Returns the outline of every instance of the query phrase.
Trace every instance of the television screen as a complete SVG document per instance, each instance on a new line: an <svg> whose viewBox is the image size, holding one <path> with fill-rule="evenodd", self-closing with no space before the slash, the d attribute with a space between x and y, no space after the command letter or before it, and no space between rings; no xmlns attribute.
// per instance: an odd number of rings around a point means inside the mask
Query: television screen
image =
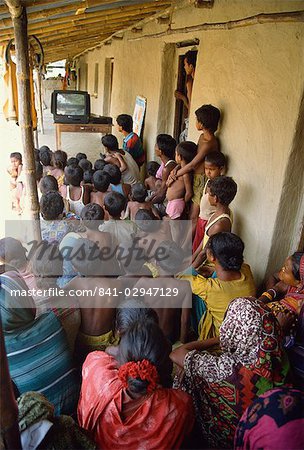
<svg viewBox="0 0 304 450"><path fill-rule="evenodd" d="M86 114L86 99L85 95L76 93L57 93L57 102L56 115L64 115L81 116Z"/></svg>

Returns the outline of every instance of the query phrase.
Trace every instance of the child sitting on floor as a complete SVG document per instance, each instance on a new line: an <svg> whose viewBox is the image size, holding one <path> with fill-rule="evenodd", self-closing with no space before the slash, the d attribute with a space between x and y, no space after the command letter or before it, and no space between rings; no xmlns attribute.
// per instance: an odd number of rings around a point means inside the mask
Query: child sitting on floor
<svg viewBox="0 0 304 450"><path fill-rule="evenodd" d="M207 154L205 158L205 176L208 178L203 189L202 195L200 203L200 211L196 227L195 237L193 243L193 254L201 243L203 239L206 225L208 221L211 216L215 211L215 206L211 206L209 200L209 195L208 191L209 181L219 176L223 175L226 165L226 159L223 153L218 151L214 151Z"/></svg>
<svg viewBox="0 0 304 450"><path fill-rule="evenodd" d="M105 161L112 164L116 165L120 170L122 174L122 179L123 183L134 184L140 180L139 171L138 165L129 153L123 150L119 149L118 142L116 137L110 134L109 134L102 137L101 141L105 148L106 154Z"/></svg>
<svg viewBox="0 0 304 450"><path fill-rule="evenodd" d="M12 208L16 210L19 213L23 212L20 203L21 198L23 192L24 184L21 178L21 174L23 166L22 161L22 157L21 153L17 152L10 153L10 160L11 164L7 171L10 176L10 189L12 192Z"/></svg>
<svg viewBox="0 0 304 450"><path fill-rule="evenodd" d="M110 190L114 192L117 192L123 195L124 195L127 199L131 189L131 185L126 183L122 182L122 175L118 166L114 164L109 163L104 167L103 172L104 173L108 175L110 179Z"/></svg>
<svg viewBox="0 0 304 450"><path fill-rule="evenodd" d="M103 170L104 168L107 164L107 163L104 159L104 154L103 156L102 154L103 158L97 159L94 163L94 169L95 171L99 170Z"/></svg>
<svg viewBox="0 0 304 450"><path fill-rule="evenodd" d="M133 132L133 121L132 116L125 114L120 114L116 119L118 127L118 131L122 133L124 137L123 142L123 150L130 154L137 164L139 168L144 164L145 160L145 155L142 143L140 138L137 134Z"/></svg>
<svg viewBox="0 0 304 450"><path fill-rule="evenodd" d="M62 198L59 192L54 191L50 191L42 196L40 200L40 212L43 220L41 220L41 233L42 239L47 241L51 243L55 242L60 243L64 236L68 233L69 229L68 224L66 220L61 220L63 217L64 203Z"/></svg>
<svg viewBox="0 0 304 450"><path fill-rule="evenodd" d="M160 218L157 210L150 201L146 201L147 195L147 191L142 183L137 183L133 185L132 184L131 189L130 200L129 200L125 214L124 219L129 219L133 221L135 220L135 215L139 209L145 209L150 211L158 218Z"/></svg>
<svg viewBox="0 0 304 450"><path fill-rule="evenodd" d="M132 241L134 235L136 231L136 226L133 222L126 220L121 220L121 217L126 207L126 201L125 197L121 194L117 192L110 192L106 194L104 201L104 206L109 215L110 219L99 226L99 231L107 231L112 235L112 239L113 245L118 245L122 241Z"/></svg>
<svg viewBox="0 0 304 450"><path fill-rule="evenodd" d="M110 179L109 175L105 172L101 170L97 170L94 174L93 177L93 181L94 191L91 191L90 196L90 203L95 203L99 205L104 209L104 200L106 193L110 191L109 186L110 188ZM108 214L106 214L105 220L108 220Z"/></svg>
<svg viewBox="0 0 304 450"><path fill-rule="evenodd" d="M40 161L43 166L43 174L46 175L51 171L54 169L53 162L52 164L53 158L53 153L49 148L48 146L41 146L39 150L39 157Z"/></svg>
<svg viewBox="0 0 304 450"><path fill-rule="evenodd" d="M192 185L192 181L190 173L186 173L181 177L177 178L167 189L166 198L168 202L167 204L166 211L167 215L173 220L178 219L181 217L185 209L187 203L191 200L193 193ZM176 162L182 167L189 163L195 156L197 152L197 146L194 142L186 141L179 144L176 148Z"/></svg>
<svg viewBox="0 0 304 450"><path fill-rule="evenodd" d="M218 336L219 334L219 328L224 318L225 313L230 301L237 297L250 296L255 296L256 291L252 274L249 266L243 263L244 244L238 236L229 232L220 232L211 236L206 246L206 253L209 262L215 266L204 276L197 273L195 276L180 275L180 278L191 281L193 295L198 296L193 298L192 323L194 329L202 340ZM214 270L216 273L216 278L208 277Z"/></svg>
<svg viewBox="0 0 304 450"><path fill-rule="evenodd" d="M233 201L237 192L237 185L231 177L221 176L209 181L209 199L210 205L215 207L215 211L208 221L205 228L204 238L193 255L193 267L196 269L203 263L206 257L205 247L211 235L224 231L231 232L232 222L232 214L229 208L230 203Z"/></svg>
<svg viewBox="0 0 304 450"><path fill-rule="evenodd" d="M89 203L90 199L90 191L88 186L80 186L83 179L83 170L79 167L74 167L68 166L65 170L65 178L67 185L66 199L67 199L69 203L70 211L79 216L84 206Z"/></svg>

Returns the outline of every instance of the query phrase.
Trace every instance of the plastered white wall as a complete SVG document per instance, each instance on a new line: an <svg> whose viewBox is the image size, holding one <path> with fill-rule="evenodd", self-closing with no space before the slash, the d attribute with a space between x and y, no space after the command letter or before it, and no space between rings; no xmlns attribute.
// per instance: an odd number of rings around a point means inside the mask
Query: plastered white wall
<svg viewBox="0 0 304 450"><path fill-rule="evenodd" d="M168 81L168 88L172 89L172 103L170 107L174 113L174 100L173 93L176 80L177 54L176 63L168 73L162 74L162 55L166 44L197 38L200 42L191 105L189 139L197 141L199 134L195 128L195 109L205 103L211 103L221 108L222 118L218 135L224 152L229 158L229 175L233 176L239 188L233 207L235 218L234 229L243 239L246 246L245 255L258 281L262 279L267 265L284 176L292 144L304 83L304 23L274 23L260 24L229 30L215 30L178 34L155 38L149 37L134 41L138 36L153 34L166 29L166 25L160 25L152 22L143 27L142 34L125 33L123 41L113 40L111 44L89 52L80 57L78 64L88 63L88 90L93 94L94 82L94 64L98 61L100 71L98 99L92 98L92 112L102 115L102 108L105 57L114 57L114 72L111 114L114 118L121 113L133 114L136 94L147 98L147 108L144 133L144 143L150 159L154 158L154 145L159 117L162 113L161 80ZM189 5L174 14L172 20L172 28L194 25L209 22L222 22L245 18L255 14L298 10L303 9L304 1L244 1L216 0L213 9L197 9ZM173 132L173 119L166 121L164 132Z"/></svg>

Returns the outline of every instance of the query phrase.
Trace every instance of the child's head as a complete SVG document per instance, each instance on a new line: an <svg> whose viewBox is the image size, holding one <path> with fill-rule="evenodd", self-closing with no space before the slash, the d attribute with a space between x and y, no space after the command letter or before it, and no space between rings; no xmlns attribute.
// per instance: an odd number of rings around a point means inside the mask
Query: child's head
<svg viewBox="0 0 304 450"><path fill-rule="evenodd" d="M120 304L116 312L115 333L120 336L124 334L135 324L139 322L146 323L151 321L157 324L159 323L158 316L155 310L151 308L148 308L144 302L138 299L128 299Z"/></svg>
<svg viewBox="0 0 304 450"><path fill-rule="evenodd" d="M40 181L43 175L43 167L40 162L35 160L35 173L36 181Z"/></svg>
<svg viewBox="0 0 304 450"><path fill-rule="evenodd" d="M220 119L220 110L212 105L203 105L195 111L195 113L197 121L197 128L200 130L204 128L212 133L213 133L217 130L219 121Z"/></svg>
<svg viewBox="0 0 304 450"><path fill-rule="evenodd" d="M84 171L83 176L83 182L87 184L91 184L93 183L93 179L94 171L93 169L89 170Z"/></svg>
<svg viewBox="0 0 304 450"><path fill-rule="evenodd" d="M136 323L122 335L119 347L119 354L118 359L120 363L120 375L129 392L134 395L145 395L150 392L151 388L159 383L166 388L172 368L172 363L170 363L168 352L168 343L161 328L157 324L152 321L145 322L141 321ZM140 373L132 375L132 364L129 371L128 362L142 364L144 360L148 361L143 366L143 372L148 371L151 380L147 381L146 379L140 377ZM122 377L123 368L125 377Z"/></svg>
<svg viewBox="0 0 304 450"><path fill-rule="evenodd" d="M120 184L121 180L121 173L119 167L115 165L111 164L108 164L104 167L103 172L109 176L111 184L116 185Z"/></svg>
<svg viewBox="0 0 304 450"><path fill-rule="evenodd" d="M97 257L100 255L100 250L96 243L84 238L80 238L76 239L73 245L73 251L71 254L71 263L74 269L82 275L87 276L98 276L103 275L104 271L100 258Z"/></svg>
<svg viewBox="0 0 304 450"><path fill-rule="evenodd" d="M100 225L100 221L103 221L104 217L104 212L103 208L99 205L94 203L88 203L82 210L80 216L83 223L86 228L93 230L98 230L98 226Z"/></svg>
<svg viewBox="0 0 304 450"><path fill-rule="evenodd" d="M81 169L85 172L85 171L93 169L92 168L92 164L88 159L84 158L82 158L79 162L78 164Z"/></svg>
<svg viewBox="0 0 304 450"><path fill-rule="evenodd" d="M121 214L125 209L126 205L126 198L121 194L117 192L110 192L105 195L104 204L104 206L106 210L112 218L120 218Z"/></svg>
<svg viewBox="0 0 304 450"><path fill-rule="evenodd" d="M187 75L191 75L195 71L197 56L197 52L195 51L190 50L188 51L187 51L184 57L184 68L186 72Z"/></svg>
<svg viewBox="0 0 304 450"><path fill-rule="evenodd" d="M160 225L159 222L155 216L152 212L152 211L145 209L139 209L136 214L135 217L135 222L139 229L140 229L145 232L156 232L159 228Z"/></svg>
<svg viewBox="0 0 304 450"><path fill-rule="evenodd" d="M121 132L125 131L126 132L131 133L133 130L133 121L132 116L125 114L121 114L117 117L116 121L118 126L118 130Z"/></svg>
<svg viewBox="0 0 304 450"><path fill-rule="evenodd" d="M77 152L76 158L78 162L83 159L87 159L87 155L84 153L79 152L78 154Z"/></svg>
<svg viewBox="0 0 304 450"><path fill-rule="evenodd" d="M210 262L215 262L216 259L224 271L240 271L243 261L244 244L242 240L236 234L228 232L220 232L210 237L206 246L207 257Z"/></svg>
<svg viewBox="0 0 304 450"><path fill-rule="evenodd" d="M27 264L26 251L19 240L11 237L7 237L0 240L0 263L8 265L17 269L23 269Z"/></svg>
<svg viewBox="0 0 304 450"><path fill-rule="evenodd" d="M51 191L58 191L59 187L58 188L58 183L55 177L51 175L46 175L48 176L45 176L41 179L39 184L39 188L42 194L45 194Z"/></svg>
<svg viewBox="0 0 304 450"><path fill-rule="evenodd" d="M42 146L39 150L39 155L40 161L43 166L50 166L52 163L52 158L53 154L51 150L46 146Z"/></svg>
<svg viewBox="0 0 304 450"><path fill-rule="evenodd" d="M67 166L65 169L64 174L65 172L65 179L67 183L68 184L77 187L79 187L83 179L83 171L79 166L75 167L71 166Z"/></svg>
<svg viewBox="0 0 304 450"><path fill-rule="evenodd" d="M68 158L66 165L66 166L77 167L78 165L78 161L76 157L72 157Z"/></svg>
<svg viewBox="0 0 304 450"><path fill-rule="evenodd" d="M101 170L97 170L93 175L93 184L95 189L100 192L107 192L108 189L110 184L110 176L105 172Z"/></svg>
<svg viewBox="0 0 304 450"><path fill-rule="evenodd" d="M160 157L162 154L168 158L174 160L175 156L175 149L177 144L175 139L171 136L167 134L159 134L156 139L155 151L156 155L156 156Z"/></svg>
<svg viewBox="0 0 304 450"><path fill-rule="evenodd" d="M94 163L94 169L95 171L102 170L103 170L106 165L107 165L106 161L105 161L102 159L97 159Z"/></svg>
<svg viewBox="0 0 304 450"><path fill-rule="evenodd" d="M48 220L58 220L62 214L64 209L64 203L62 197L59 192L54 191L50 191L45 194L43 194L40 200L40 211L43 219Z"/></svg>
<svg viewBox="0 0 304 450"><path fill-rule="evenodd" d="M176 148L176 159L175 157L177 163L183 162L187 164L192 161L192 159L196 156L197 152L197 145L193 142L189 141L185 141L178 144Z"/></svg>
<svg viewBox="0 0 304 450"><path fill-rule="evenodd" d="M142 270L143 266L146 261L146 258L144 250L139 248L135 250L133 242L128 241L124 242L120 242L117 248L116 253L116 258L119 263L121 268L123 269L126 274L130 274L139 276L142 274Z"/></svg>
<svg viewBox="0 0 304 450"><path fill-rule="evenodd" d="M185 255L183 249L173 241L167 240L163 241L159 244L158 251L160 256L157 260L157 265L164 271L169 274L174 275L178 273L181 269L182 265Z"/></svg>
<svg viewBox="0 0 304 450"><path fill-rule="evenodd" d="M118 151L119 147L118 141L116 137L117 136L115 136L111 134L107 134L101 138L101 141L103 145L107 151Z"/></svg>
<svg viewBox="0 0 304 450"><path fill-rule="evenodd" d="M33 272L35 276L38 288L42 288L47 289L52 286L56 285L57 279L58 277L62 276L63 270L63 258L59 250L58 244L50 243L43 241L43 246L37 248L31 259L31 264Z"/></svg>
<svg viewBox="0 0 304 450"><path fill-rule="evenodd" d="M237 185L234 180L230 177L226 176L220 176L209 181L209 202L211 197L217 203L227 206L233 201L237 192ZM213 205L213 200L212 203Z"/></svg>
<svg viewBox="0 0 304 450"><path fill-rule="evenodd" d="M18 166L22 164L22 157L21 153L17 152L14 152L10 154L10 160L13 167L17 168Z"/></svg>
<svg viewBox="0 0 304 450"><path fill-rule="evenodd" d="M212 151L206 155L204 162L205 168L205 174L208 179L213 179L222 175L226 167L226 159L224 154L218 151Z"/></svg>
<svg viewBox="0 0 304 450"><path fill-rule="evenodd" d="M67 163L67 153L61 150L56 150L53 155L53 159L55 167L62 170L66 167Z"/></svg>
<svg viewBox="0 0 304 450"><path fill-rule="evenodd" d="M155 177L158 170L160 166L160 164L155 161L150 161L147 163L146 170L148 175L151 176Z"/></svg>
<svg viewBox="0 0 304 450"><path fill-rule="evenodd" d="M147 191L143 184L141 183L137 183L131 186L131 196L132 200L140 203L144 203L147 196Z"/></svg>

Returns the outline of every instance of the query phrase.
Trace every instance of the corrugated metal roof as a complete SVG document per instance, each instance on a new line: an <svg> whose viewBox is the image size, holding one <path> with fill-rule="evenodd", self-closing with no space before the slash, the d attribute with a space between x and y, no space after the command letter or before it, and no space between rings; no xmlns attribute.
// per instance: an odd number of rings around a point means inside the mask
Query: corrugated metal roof
<svg viewBox="0 0 304 450"><path fill-rule="evenodd" d="M54 61L74 56L87 48L97 45L107 39L114 33L132 26L145 19L170 7L173 2L172 0L78 0L60 0L56 1L46 0L33 0L21 2L26 7L28 19L28 35L33 34L38 37L44 49L46 62ZM4 0L0 0L0 45L6 45L9 40L14 37L12 22L9 12Z"/></svg>

